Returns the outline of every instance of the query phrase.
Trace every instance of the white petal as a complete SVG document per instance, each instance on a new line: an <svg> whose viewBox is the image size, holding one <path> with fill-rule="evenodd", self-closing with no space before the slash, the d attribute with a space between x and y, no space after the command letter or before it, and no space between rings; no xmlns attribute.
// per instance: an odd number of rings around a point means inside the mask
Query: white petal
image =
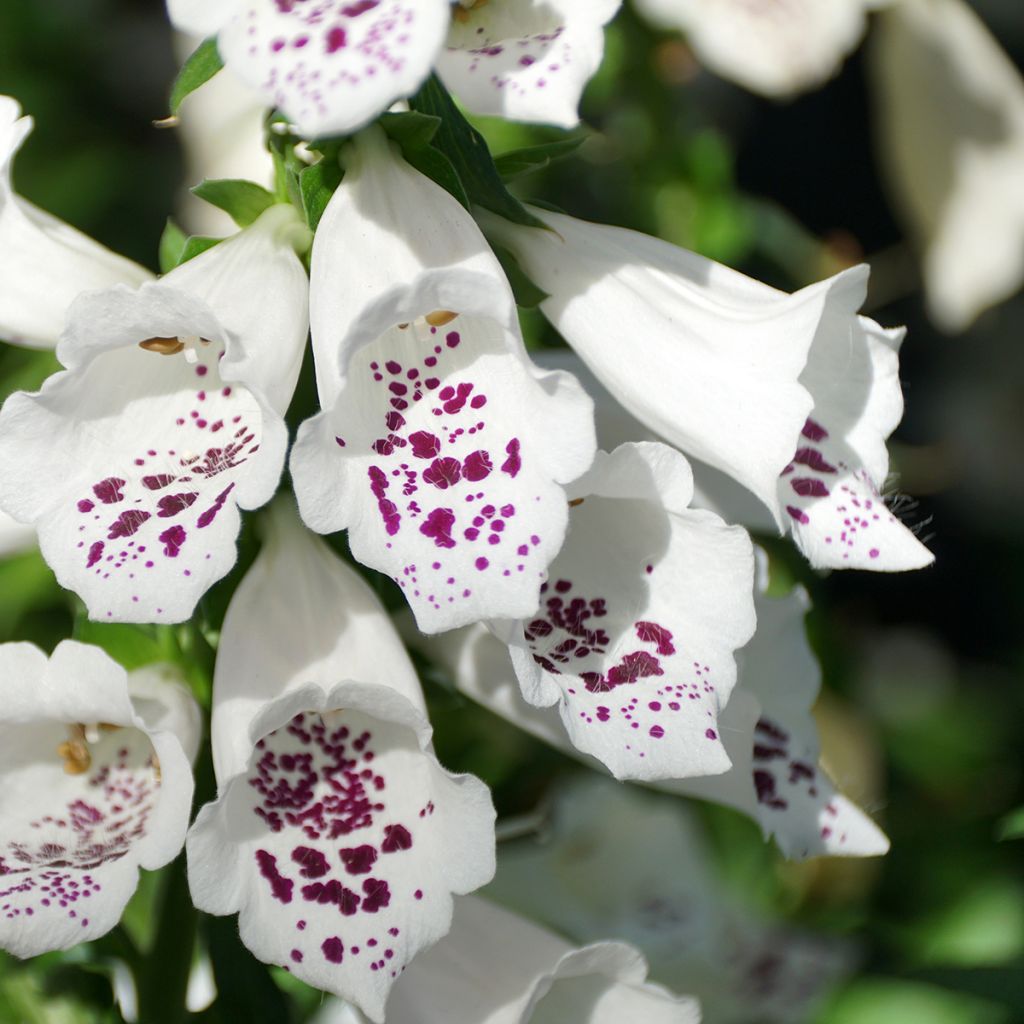
<svg viewBox="0 0 1024 1024"><path fill-rule="evenodd" d="M109 286L116 283L139 284L153 276L146 269L118 255L13 193L11 166L15 154L31 130L32 118L20 116L20 105L8 96L0 96L0 340L38 348L53 348L62 329L68 307L81 291Z"/></svg>
<svg viewBox="0 0 1024 1024"><path fill-rule="evenodd" d="M886 571L917 569L930 564L935 558L889 510L880 495L889 468L885 441L902 417L903 403L898 374L898 349L905 331L883 329L865 317L832 317L833 323L815 343L801 381L814 397L815 406L803 429L795 455L779 480L779 503L784 507L797 544L815 567L872 569Z"/></svg>
<svg viewBox="0 0 1024 1024"><path fill-rule="evenodd" d="M126 621L180 621L190 615L198 598L234 564L239 507L255 508L272 496L281 472L287 439L282 417L297 378L306 336L306 287L304 271L289 242L298 219L293 210L279 205L266 212L252 227L179 268L164 279L132 291L123 286L79 298L57 353L69 370L52 376L37 395L14 394L0 412L0 501L11 514L38 527L41 550L62 584L82 595L93 618ZM185 350L169 357L140 349L138 342L154 338L187 340Z"/></svg>
<svg viewBox="0 0 1024 1024"><path fill-rule="evenodd" d="M688 453L732 475L772 509L781 527L783 520L777 497L777 478L791 457L813 399L799 379L816 338L837 313L853 314L863 299L868 271L858 267L788 295L697 255L643 234L534 210L554 231L521 228L489 216L486 222L515 254L529 276L550 295L540 308L618 401L651 430Z"/></svg>
<svg viewBox="0 0 1024 1024"><path fill-rule="evenodd" d="M366 133L348 161L346 177L327 209L314 242L311 299L313 339L322 412L301 426L290 463L303 520L319 533L348 528L354 557L394 578L405 591L422 630L434 632L486 617L511 618L529 614L537 607L537 587L563 538L568 514L562 485L587 470L595 450L590 402L574 380L562 373L544 374L528 361L519 333L513 297L501 270L471 218L448 194L393 155L382 135Z"/></svg>
<svg viewBox="0 0 1024 1024"><path fill-rule="evenodd" d="M479 114L497 114L516 120L554 124L569 128L578 123L578 104L582 91L601 63L604 46L604 25L616 14L622 0L505 0L500 3L456 6L447 44L438 61L438 72L448 88L455 92L470 110Z"/></svg>
<svg viewBox="0 0 1024 1024"><path fill-rule="evenodd" d="M449 0L333 0L313 5L286 0L254 0L238 5L238 12L219 33L219 48L228 68L260 93L268 103L280 108L304 135L346 134L368 123L398 99L411 95L428 75L444 39L449 20Z"/></svg>
<svg viewBox="0 0 1024 1024"><path fill-rule="evenodd" d="M619 1024L625 1020L650 1024L697 1024L701 1018L693 1000L678 999L659 987L645 983L647 965L640 953L623 943L604 942L578 949L549 931L487 901L470 896L457 900L451 933L412 963L396 986L388 1005L388 1024L560 1024Z"/></svg>
<svg viewBox="0 0 1024 1024"><path fill-rule="evenodd" d="M752 90L772 97L783 98L822 84L839 70L842 60L854 49L864 32L866 0L777 0L768 3L750 3L745 0L636 0L641 11L655 23L684 31L700 60L717 73Z"/></svg>
<svg viewBox="0 0 1024 1024"><path fill-rule="evenodd" d="M310 682L327 689L345 679L392 688L424 714L426 710L416 673L386 612L365 581L300 522L287 497L273 502L264 521L264 547L232 597L222 628L215 673L212 736L217 777L224 780L245 770L252 752L250 726L269 701Z"/></svg>
<svg viewBox="0 0 1024 1024"><path fill-rule="evenodd" d="M201 36L207 36L215 33L244 7L243 0L167 0L168 13L171 23L179 30Z"/></svg>
<svg viewBox="0 0 1024 1024"><path fill-rule="evenodd" d="M187 839L190 884L195 905L213 914L238 913L242 940L259 959L286 967L301 980L356 1003L372 1020L383 1021L384 1004L392 983L413 956L447 932L452 916L452 893L467 893L488 881L494 871L494 813L486 787L473 777L448 775L429 751L429 726L420 711L390 687L348 683L326 691L313 684L288 693L268 705L252 725L253 755L246 771L222 782L217 802L204 807Z"/></svg>
<svg viewBox="0 0 1024 1024"><path fill-rule="evenodd" d="M136 886L139 866L155 870L175 857L182 846L190 810L193 783L186 753L174 733L162 728L151 729L132 707L126 673L98 649L65 640L49 659L28 644L0 645L0 766L5 784L0 799L0 946L22 957L67 947L102 935L116 923Z"/></svg>
<svg viewBox="0 0 1024 1024"><path fill-rule="evenodd" d="M528 702L542 706L558 702L565 727L575 746L599 759L619 778L659 779L723 773L730 766L720 736L718 716L728 700L737 674L732 652L747 642L754 631L752 548L744 530L726 525L710 513L688 509L692 481L684 458L664 445L624 445L609 456L600 453L593 469L570 489L572 497L586 497L572 512L572 526L564 547L552 565L550 582L543 584L540 613L518 629L511 656Z"/></svg>
<svg viewBox="0 0 1024 1024"><path fill-rule="evenodd" d="M33 549L36 545L36 531L30 526L19 523L0 510L0 558L6 558Z"/></svg>
<svg viewBox="0 0 1024 1024"><path fill-rule="evenodd" d="M134 711L145 723L148 731L170 731L178 740L189 761L195 762L203 732L201 713L178 666L166 664L156 664L134 670L129 676L129 691Z"/></svg>
<svg viewBox="0 0 1024 1024"><path fill-rule="evenodd" d="M1024 191L1020 184L1024 155L1024 78L969 4L956 0L904 0L880 16L871 56L881 154L893 191L922 254L929 311L938 324L948 331L963 331L983 310L1016 292L1024 279Z"/></svg>

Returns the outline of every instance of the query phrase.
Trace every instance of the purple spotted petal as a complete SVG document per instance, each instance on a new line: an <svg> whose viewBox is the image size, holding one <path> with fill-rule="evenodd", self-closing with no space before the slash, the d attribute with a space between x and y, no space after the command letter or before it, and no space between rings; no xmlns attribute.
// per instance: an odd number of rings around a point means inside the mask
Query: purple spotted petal
<svg viewBox="0 0 1024 1024"><path fill-rule="evenodd" d="M556 0L539 5L530 0L504 0L500 3L468 4L455 10L447 47L438 60L438 71L447 86L475 113L498 114L517 120L557 124L570 128L578 122L577 108L583 88L599 66L603 55L603 27L617 12L621 0Z"/></svg>
<svg viewBox="0 0 1024 1024"><path fill-rule="evenodd" d="M181 850L191 802L192 779L180 739L170 731L150 729L131 707L126 673L97 649L67 641L58 647L49 663L39 650L26 644L0 645L0 763L6 784L0 808L0 947L23 957L70 946L101 936L116 924L137 883L139 867L159 868ZM149 678L145 696L150 707L159 706L172 685Z"/></svg>
<svg viewBox="0 0 1024 1024"><path fill-rule="evenodd" d="M727 527L713 514L685 509L690 471L680 456L663 445L627 445L598 460L593 470L573 488L586 498L574 509L566 544L552 565L550 580L542 586L540 612L523 622L511 655L528 701L538 705L558 703L572 743L601 760L619 778L655 779L718 774L729 767L717 720L737 678L733 651L749 639L754 627L752 595L753 559L749 539L741 529Z"/></svg>
<svg viewBox="0 0 1024 1024"><path fill-rule="evenodd" d="M254 0L241 3L236 14L219 33L219 47L228 69L258 90L268 103L278 107L307 135L347 134L374 118L398 99L412 94L428 74L444 38L449 18L448 0Z"/></svg>
<svg viewBox="0 0 1024 1024"><path fill-rule="evenodd" d="M354 1002L375 1021L380 1021L389 989L413 955L448 931L452 910L451 894L468 892L487 881L493 872L493 813L486 788L473 777L448 775L425 746L430 733L419 711L386 687L347 685L328 693L310 686L270 705L257 728L273 725L255 744L247 770L221 782L219 800L203 809L188 839L190 882L196 905L218 915L239 911L242 940L261 960L282 965L304 981Z"/></svg>

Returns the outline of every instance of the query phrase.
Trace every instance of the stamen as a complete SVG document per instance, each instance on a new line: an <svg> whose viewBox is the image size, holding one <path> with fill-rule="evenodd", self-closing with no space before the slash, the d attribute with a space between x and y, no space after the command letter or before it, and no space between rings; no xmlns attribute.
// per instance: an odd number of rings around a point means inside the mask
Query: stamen
<svg viewBox="0 0 1024 1024"><path fill-rule="evenodd" d="M459 313L443 310L437 310L426 315L425 320L430 326L437 327L444 326L456 319Z"/></svg>
<svg viewBox="0 0 1024 1024"><path fill-rule="evenodd" d="M578 498L569 501L568 504L570 508L578 507L584 503L585 499L583 498Z"/></svg>
<svg viewBox="0 0 1024 1024"><path fill-rule="evenodd" d="M468 22L469 18L470 12L486 5L489 0L458 0L452 13L454 19L462 23Z"/></svg>
<svg viewBox="0 0 1024 1024"><path fill-rule="evenodd" d="M139 347L147 351L153 352L163 355L173 355L182 351L185 347L184 343L178 338L155 337L143 341L139 343Z"/></svg>
<svg viewBox="0 0 1024 1024"><path fill-rule="evenodd" d="M86 740L86 731L84 726L80 724L68 725L69 739L57 746L57 754L62 758L65 773L73 775L85 774L91 766L91 755Z"/></svg>

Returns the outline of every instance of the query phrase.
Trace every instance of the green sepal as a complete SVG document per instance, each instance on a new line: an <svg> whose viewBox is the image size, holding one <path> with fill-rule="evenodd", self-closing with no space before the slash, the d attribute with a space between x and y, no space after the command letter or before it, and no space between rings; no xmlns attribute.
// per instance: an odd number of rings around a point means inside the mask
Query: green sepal
<svg viewBox="0 0 1024 1024"><path fill-rule="evenodd" d="M178 265L187 242L187 236L183 230L172 218L168 218L161 236L158 247L158 261L161 274L167 273Z"/></svg>
<svg viewBox="0 0 1024 1024"><path fill-rule="evenodd" d="M436 75L432 75L409 103L414 110L440 118L442 122L435 137L436 148L442 151L451 163L471 202L511 221L525 226L545 228L544 224L530 214L519 200L508 191L483 138L462 115Z"/></svg>
<svg viewBox="0 0 1024 1024"><path fill-rule="evenodd" d="M439 117L415 111L387 112L381 115L378 122L390 138L399 144L404 152L410 149L422 149L431 143L443 123Z"/></svg>
<svg viewBox="0 0 1024 1024"><path fill-rule="evenodd" d="M587 140L588 135L579 135L535 146L508 151L495 157L494 163L503 180L508 181L545 169L554 163L571 155Z"/></svg>
<svg viewBox="0 0 1024 1024"><path fill-rule="evenodd" d="M188 238L177 264L180 266L218 244L225 239L207 236L200 236L196 235Z"/></svg>
<svg viewBox="0 0 1024 1024"><path fill-rule="evenodd" d="M191 93L207 82L223 68L224 64L217 47L216 38L211 37L202 42L187 59L173 82L169 98L170 112L172 116L176 116L184 99Z"/></svg>
<svg viewBox="0 0 1024 1024"><path fill-rule="evenodd" d="M455 198L469 211L471 206L467 191L454 165L446 153L432 146L428 146L420 149L411 149L403 152L404 159L418 171L439 185Z"/></svg>
<svg viewBox="0 0 1024 1024"><path fill-rule="evenodd" d="M532 309L540 305L549 295L533 282L522 269L510 251L501 246L491 243L491 248L498 259L512 288L517 305L523 308Z"/></svg>
<svg viewBox="0 0 1024 1024"><path fill-rule="evenodd" d="M189 190L199 198L227 212L240 228L246 227L253 223L262 213L275 203L275 196L262 186L250 181L238 179L207 179Z"/></svg>
<svg viewBox="0 0 1024 1024"><path fill-rule="evenodd" d="M342 179L343 172L338 161L325 158L299 172L298 181L303 211L309 228L315 232L326 207Z"/></svg>

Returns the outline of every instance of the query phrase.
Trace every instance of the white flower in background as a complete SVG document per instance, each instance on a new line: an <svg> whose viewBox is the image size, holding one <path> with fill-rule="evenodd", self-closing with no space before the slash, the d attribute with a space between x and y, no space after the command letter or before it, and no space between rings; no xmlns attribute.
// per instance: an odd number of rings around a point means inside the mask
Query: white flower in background
<svg viewBox="0 0 1024 1024"><path fill-rule="evenodd" d="M34 529L30 526L17 522L4 513L0 511L0 558L9 557L30 550L36 546L36 534Z"/></svg>
<svg viewBox="0 0 1024 1024"><path fill-rule="evenodd" d="M283 419L295 385L307 337L307 278L292 244L307 234L291 206L273 206L250 227L164 276L135 290L122 286L82 295L73 306L56 355L68 369L49 378L39 393L11 395L0 414L0 506L17 519L37 527L41 550L60 583L82 596L94 620L172 622L188 618L201 595L233 566L240 507L254 509L271 498L279 480L288 440Z"/></svg>
<svg viewBox="0 0 1024 1024"><path fill-rule="evenodd" d="M856 312L865 298L867 267L857 267L789 295L690 252L640 233L534 210L553 230L522 228L488 214L486 225L512 250L529 276L550 296L539 307L606 388L630 413L661 437L739 481L767 505L780 529L787 526L814 567L897 571L924 567L934 557L886 508L879 494L889 470L885 441L903 415L897 353L904 331L884 329Z"/></svg>
<svg viewBox="0 0 1024 1024"><path fill-rule="evenodd" d="M395 986L387 1006L387 1024L602 1024L700 1024L700 1012L695 1000L676 997L659 986L646 982L647 965L641 954L622 942L600 942L578 949L554 933L488 901L473 896L457 899L450 933L412 963ZM313 1019L313 1024L357 1024L362 1018L343 1003L329 1002Z"/></svg>
<svg viewBox="0 0 1024 1024"><path fill-rule="evenodd" d="M780 1024L803 1024L819 1001L851 966L850 949L837 939L772 922L752 912L721 883L696 820L675 802L591 776L574 780L557 791L540 837L504 843L497 876L487 894L583 943L612 933L642 951L658 981L699 1000L704 1024L750 1024L751 1020Z"/></svg>
<svg viewBox="0 0 1024 1024"><path fill-rule="evenodd" d="M730 768L718 720L736 680L735 650L748 642L754 630L753 555L749 538L742 528L727 526L716 514L688 508L693 491L692 476L683 456L663 444L623 444L610 455L600 452L593 468L567 490L573 507L566 543L551 566L549 580L541 586L541 610L528 619L498 628L510 645L511 660L528 703L541 707L558 704L566 732L577 748L596 757L619 778L656 779L720 774Z"/></svg>
<svg viewBox="0 0 1024 1024"><path fill-rule="evenodd" d="M0 340L36 348L51 348L56 344L68 306L83 291L120 283L139 284L153 276L144 268L116 254L16 194L11 181L13 158L33 127L33 118L21 115L20 105L11 97L0 95Z"/></svg>
<svg viewBox="0 0 1024 1024"><path fill-rule="evenodd" d="M886 0L634 0L639 11L655 25L684 32L697 57L714 72L762 95L782 99L819 86L837 73L845 59L857 46L867 26L866 11Z"/></svg>
<svg viewBox="0 0 1024 1024"><path fill-rule="evenodd" d="M185 161L185 186L179 194L178 213L182 224L189 233L214 236L228 234L235 230L234 223L226 212L191 194L187 188L206 179L250 180L270 189L274 176L273 159L263 143L265 109L257 96L234 76L221 73L185 97L179 112L177 130ZM175 39L175 51L183 61L201 41L178 33Z"/></svg>
<svg viewBox="0 0 1024 1024"><path fill-rule="evenodd" d="M520 335L514 297L500 267L470 216L448 193L400 160L381 131L361 133L346 158L346 175L323 215L312 249L311 324L321 413L301 425L289 463L302 516L308 526L324 534L347 527L353 556L390 576L402 587L422 630L433 633L485 618L518 618L534 613L548 565L562 545L569 516L564 485L588 470L595 452L591 401L569 374L542 372L529 361Z"/></svg>
<svg viewBox="0 0 1024 1024"><path fill-rule="evenodd" d="M190 887L197 907L215 915L238 913L242 940L259 959L286 967L300 979L355 1003L372 1019L381 1022L389 989L414 955L449 931L453 894L465 894L490 880L494 870L494 813L487 788L474 777L449 775L438 763L430 745L431 732L416 674L388 618L366 584L281 506L276 506L266 547L235 593L225 619L215 673L212 738L219 799L202 809L187 839Z"/></svg>
<svg viewBox="0 0 1024 1024"><path fill-rule="evenodd" d="M174 681L173 670L153 667L128 674L98 648L64 640L49 658L31 643L0 644L0 837L0 947L23 958L103 936L117 923L138 882L138 869L157 870L180 852L188 824L193 788L190 762L199 746L200 714L186 689Z"/></svg>
<svg viewBox="0 0 1024 1024"><path fill-rule="evenodd" d="M454 5L447 0L315 0L167 0L172 23L181 30L201 35L215 35L226 66L260 94L267 104L279 107L305 135L346 134L368 123L397 100L415 93L434 67L471 110L572 127L578 120L576 109L583 87L599 66L603 53L603 26L616 12L622 0L462 0Z"/></svg>
<svg viewBox="0 0 1024 1024"><path fill-rule="evenodd" d="M767 597L765 567L762 557L756 595L757 630L748 646L737 655L738 681L715 726L731 768L716 776L653 780L656 788L731 806L758 822L766 836L773 836L784 855L795 860L818 855L873 856L887 852L888 839L856 805L839 793L818 763L819 739L810 710L820 689L820 670L807 642L803 621L809 602L802 588L785 597ZM459 690L500 716L560 750L583 757L553 709L536 707L524 700L507 647L481 623L437 638L411 637L412 642L449 672ZM638 714L649 698L634 700L635 686L662 680L655 678L619 687L619 700L604 706L617 712Z"/></svg>
<svg viewBox="0 0 1024 1024"><path fill-rule="evenodd" d="M929 310L936 323L950 332L966 329L980 312L1017 292L1024 280L1024 78L969 5L959 0L901 0L881 16L871 51L871 66L881 144L879 150L893 190L921 254Z"/></svg>

